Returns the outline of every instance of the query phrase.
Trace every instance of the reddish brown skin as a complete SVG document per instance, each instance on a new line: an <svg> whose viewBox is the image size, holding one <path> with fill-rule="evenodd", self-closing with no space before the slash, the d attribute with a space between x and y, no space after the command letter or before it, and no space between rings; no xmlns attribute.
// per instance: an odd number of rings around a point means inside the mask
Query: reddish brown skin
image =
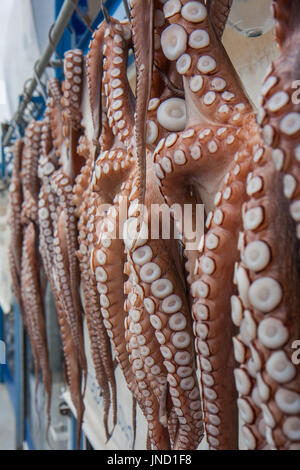
<svg viewBox="0 0 300 470"><path fill-rule="evenodd" d="M177 388L180 377L166 371L175 364L163 360L157 334L163 332L166 345L175 353L171 330L160 300L155 298L148 282L142 281L140 264L133 261L136 247L115 238L109 244L105 235L109 224L117 225L120 215L120 196L127 196L130 202L143 199L146 189L146 203L160 202L159 188L168 205L204 202L207 219L204 238L198 250L183 250L187 268L184 274L177 243L165 244L163 240L148 240L156 264L182 297L188 333L195 338L195 349L199 357L205 430L210 449L236 449L238 437L236 397L239 390L238 405L245 421L241 429L248 449L299 449L300 443L294 436L300 416L282 409L277 396L279 389L300 394L300 368L292 365L293 341L299 339L300 281L299 251L300 229L299 203L300 159L296 149L300 142L300 131L289 132L293 122L283 129L281 120L290 113L299 113L300 105L293 100L294 82L299 79L300 65L298 49L299 38L300 0L273 0L276 22L276 37L282 54L272 65L269 77L276 76L276 83L264 92L259 120L266 143L262 141L249 104L233 68L220 42L231 4L231 0L211 0L206 2L208 16L200 25L209 33L210 43L206 48L186 48L192 59L191 68L182 75L176 70L176 62L167 60L158 44L152 57L152 27L158 37L169 24L181 24L189 34L200 26L186 20L178 12L158 25L152 25L152 9L161 16L164 8L160 1L144 3L133 2L132 16L138 78L136 106L126 78L126 65L130 40L129 28L112 19L111 25L102 24L94 34L88 58L88 80L94 137L90 143L82 134L80 109L81 89L72 88L72 77L67 75L62 91L55 80L50 83L51 111L46 112L41 148L44 158L41 167L59 158L60 168L47 179L44 174L40 197L40 210L44 207L54 216L50 225L55 242L48 240L41 212L37 210L38 181L37 176L36 143L25 144L22 178L24 194L22 221L24 230L21 283L22 300L25 311L29 312L29 299L25 288L29 279L34 289L34 308L30 315L25 313L32 342L36 371L41 365L45 386L49 389L39 274L35 259L38 218L41 225L40 242L45 269L55 296L66 361L67 379L79 422L78 436L84 410L81 381L85 365L80 302L78 295L79 276L75 256L77 244L87 319L98 383L103 390L105 401L104 427L109 438L107 423L111 397L114 405L114 425L116 421L116 389L109 340L114 349L128 387L148 421L147 449L175 449L196 448L202 436L202 416L193 417L183 391ZM174 96L186 99L188 114L186 129L197 131L197 137L177 133L175 143L167 146L165 141L155 149L159 140L172 134L159 124L154 107L147 111L150 97L164 101ZM284 353L288 365L294 373L282 383L274 379L268 365L274 351L257 332L265 319L276 319L288 333L288 340L275 350ZM265 277L273 278L281 288L282 296L272 310L266 311L252 306L245 284L251 285ZM271 256L263 269L256 271L247 265L245 249L253 241L266 242ZM197 61L202 54L216 58L216 69L208 74L202 73L204 80L201 90L193 92L188 83L192 75L198 74ZM235 94L229 98L217 91L215 101L209 105L204 103L204 95L213 89L212 79L215 75L226 80L226 90ZM157 125L157 137L147 145L156 165L156 177L148 160L146 173L146 118ZM262 219L257 227L250 229L245 226L245 213L258 206L262 208ZM10 249L13 280L18 292L21 255ZM269 109L270 99L279 91L287 92L288 102L275 112ZM142 354L141 335L145 340L160 374L154 373ZM154 303L154 311L162 325L154 327L144 303L145 297ZM18 220L22 198L16 191L14 211L16 215L15 238L20 239ZM50 260L55 257L55 267L62 263L67 279L67 289L58 269L54 276ZM72 187L79 170L73 201L61 182L64 177ZM81 59L78 51L66 55L66 63L75 67ZM80 217L78 234L65 205ZM175 150L185 151L186 164L180 164L175 161ZM190 151L195 144L201 147L201 157L194 159ZM240 306L240 318L233 307L230 321L230 298L234 294L233 302ZM102 203L111 203L116 213L100 211ZM186 284L190 284L190 303L194 324L192 329ZM233 379L234 367L244 376L243 382ZM193 345L190 345L191 365L195 374ZM229 105L228 112L217 112L221 104ZM273 150L283 150L282 163ZM143 14L147 19L147 28L141 28ZM80 83L82 69L74 72ZM217 151L211 151L211 141L217 144ZM120 85L112 85L116 77L121 78ZM250 183L259 180L262 184L257 188ZM135 318L138 311L141 317L140 326ZM54 199L54 212L49 198L50 193ZM116 110L122 109L122 118L117 117ZM20 165L15 159L15 176ZM211 133L198 137L207 128ZM102 282L103 270L103 265L107 279ZM70 308L70 297L77 298ZM180 408L174 397L182 399ZM131 216L138 217L132 206ZM141 368L134 360L142 359ZM233 355L232 341L233 334L235 347ZM184 427L185 417L190 429ZM295 183L291 191L289 180ZM22 150L19 143L17 158ZM46 191L50 180L51 192ZM121 96L122 104L115 102Z"/></svg>
<svg viewBox="0 0 300 470"><path fill-rule="evenodd" d="M22 255L20 279L21 287L21 305L24 311L25 322L31 343L34 360L36 376L36 393L38 387L40 370L42 372L43 386L47 396L47 404L48 430L50 423L51 385L51 372L47 344L45 315L42 295L41 276L41 272L42 265L39 254L38 247L38 239L39 235L38 222L38 202L39 182L37 174L38 166L38 159L41 142L41 123L34 121L30 123L25 132L24 148L22 162L23 203L22 206L21 221L23 226L23 236Z"/></svg>
<svg viewBox="0 0 300 470"><path fill-rule="evenodd" d="M13 286L13 290L17 300L24 324L26 320L22 304L21 291L21 282L20 278L21 274L22 246L22 240L23 236L21 220L22 202L23 202L22 185L20 176L21 168L21 162L24 143L21 139L16 142L14 149L14 154L13 169L10 190L10 216L9 221L11 233L11 240L9 248L9 260Z"/></svg>
<svg viewBox="0 0 300 470"><path fill-rule="evenodd" d="M206 341L209 348L209 356L214 378L218 419L220 419L217 437L209 432L210 426L207 398L203 395L204 407L204 417L210 448L236 449L238 445L238 435L236 395L233 377L234 360L232 348L232 335L234 331L230 321L230 296L236 291L232 281L234 262L238 260L237 236L242 224L240 208L245 198L245 180L250 168L252 152L255 141L256 127L250 107L230 62L214 30L209 17L201 23L201 28L206 30L210 37L210 45L198 51L188 47L186 51L192 57L192 66L183 76L184 89L188 112L187 124L185 130L192 129L197 133L209 128L213 131L210 136L198 141L196 136L188 138L177 132L177 141L175 145L154 152L154 162L161 164L165 156L171 159L172 171L168 173L164 171L160 184L161 191L169 207L174 203L189 204L204 203L206 215L210 211L222 210L224 215L222 225L208 222L207 234L217 232L223 244L231 247L226 258L220 257L221 243L215 254L205 247L202 252L185 250L187 275L193 299L193 311L196 346L200 361L203 356L198 346L200 339L197 333L199 324L209 327L209 333ZM188 82L192 75L200 74L196 66L200 55L211 55L217 62L216 69L210 74L203 74L204 82L202 89L195 94L190 90ZM227 103L217 94L216 102L209 106L203 104L202 99L206 92L213 90L210 81L214 77L222 77L227 83L226 90L234 93L233 98ZM200 25L187 22L179 13L168 18L168 24L181 24L189 34ZM198 262L205 256L212 258L217 268L210 276L204 274ZM231 188L233 202L223 199L215 209L214 197L218 191L223 192L228 184ZM202 299L193 285L194 281L205 282L210 289L207 299ZM173 158L176 149L185 151L187 163L181 166L177 165ZM189 149L197 143L202 149L202 156L196 162L189 154ZM238 126L232 119L233 108L240 103L245 107L240 114ZM210 155L207 146L214 137L219 147L216 153ZM217 114L220 105L226 103L230 108L228 115ZM208 308L209 316L205 322L198 312L199 308ZM253 140L244 148L244 132L250 133ZM234 134L235 142L229 145L224 142L230 133ZM227 129L225 136L218 139L216 132L223 127ZM241 165L238 175L234 173L236 165ZM223 271L228 270L228 277L224 278ZM236 227L233 236L231 226ZM226 183L222 182L227 172ZM241 149L235 161L234 156ZM160 134L162 126L158 126ZM155 143L159 141L160 135Z"/></svg>
<svg viewBox="0 0 300 470"><path fill-rule="evenodd" d="M282 409L277 397L279 391L292 392L300 397L300 381L299 366L293 365L292 358L293 351L292 344L299 337L300 331L299 311L300 305L299 289L300 281L299 254L299 225L293 211L293 205L299 201L299 188L300 164L296 157L295 150L300 141L299 131L290 135L281 127L283 118L290 113L299 113L300 107L292 97L294 92L293 83L299 76L300 64L298 50L292 45L299 42L299 1L284 2L279 0L272 2L276 20L276 38L281 51L280 57L273 63L265 81L262 99L264 112L261 111L259 121L266 141L264 155L256 166L253 176L262 178L263 184L261 191L255 193L242 210L246 211L255 207L263 207L263 219L257 228L252 230L244 230L241 264L246 270L250 283L269 277L277 282L280 287L282 295L272 309L265 311L258 308L251 308L250 313L258 329L263 321L275 319L288 332L286 340L276 348L268 347L261 337L255 337L251 343L252 351L256 351L260 364L249 394L246 398L256 409L255 413L256 417L255 421L246 425L248 434L252 432L251 449L267 448L283 450L299 450L299 439L292 438L290 420L298 420L298 430L300 414ZM243 260L244 249L254 240L266 243L272 255L263 270L256 272L248 268ZM286 356L286 367L294 368L294 373L289 380L277 381L267 367L267 362L275 352L280 352ZM289 99L275 111L269 108L270 99L283 90ZM297 182L293 191L287 191L288 187L285 179L288 174ZM239 367L249 375L249 366L246 361ZM253 386L259 384L264 395L253 391ZM270 77L276 77L271 87L266 87ZM266 126L271 126L273 134L271 139ZM256 426L259 419L265 423L263 427ZM238 337L243 345L242 328ZM278 152L282 152L282 160L278 158ZM246 359L250 358L248 349ZM257 397L254 405L253 396Z"/></svg>

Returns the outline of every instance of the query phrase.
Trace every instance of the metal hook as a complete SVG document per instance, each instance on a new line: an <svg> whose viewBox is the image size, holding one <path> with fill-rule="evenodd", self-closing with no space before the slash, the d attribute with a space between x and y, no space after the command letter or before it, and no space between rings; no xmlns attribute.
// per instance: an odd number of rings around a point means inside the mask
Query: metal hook
<svg viewBox="0 0 300 470"><path fill-rule="evenodd" d="M36 80L40 90L40 92L46 104L47 100L47 96L46 95L44 86L41 81L37 73L36 69L37 65L39 62L39 60L37 60L34 65L33 70L34 68L34 77Z"/></svg>
<svg viewBox="0 0 300 470"><path fill-rule="evenodd" d="M54 42L53 44L52 36L52 32L55 25L55 23L53 23L50 27L48 32L48 36L49 42L52 47L53 52L56 54L59 59L60 64L61 68L63 65L63 61L61 57L56 49Z"/></svg>
<svg viewBox="0 0 300 470"><path fill-rule="evenodd" d="M88 22L86 18L82 13L79 8L74 2L73 0L69 0L69 1L72 5L79 16L87 28L88 28L91 33L93 33L93 29L92 29L90 24Z"/></svg>
<svg viewBox="0 0 300 470"><path fill-rule="evenodd" d="M31 95L30 97L27 90L28 84L28 83L32 83L34 79L33 78L29 78L24 82L23 89L23 97L28 100L28 102L25 108L32 117L35 118L34 113L33 115L34 110L32 108L33 106L38 113L41 111L40 110L35 102L31 100Z"/></svg>
<svg viewBox="0 0 300 470"><path fill-rule="evenodd" d="M23 94L22 92L23 97L24 97L29 100L30 100L30 97L28 91L27 92L28 83L32 83L34 79L33 78L29 78L24 82L23 89Z"/></svg>
<svg viewBox="0 0 300 470"><path fill-rule="evenodd" d="M108 11L105 5L105 4L104 0L100 0L100 3L101 9L103 13L105 19L107 23L110 23L110 16Z"/></svg>
<svg viewBox="0 0 300 470"><path fill-rule="evenodd" d="M177 88L171 81L165 72L154 62L154 65L158 72L160 73L165 84L168 88L171 91L177 95L177 96L184 97L184 90Z"/></svg>
<svg viewBox="0 0 300 470"><path fill-rule="evenodd" d="M131 22L131 18L130 11L127 0L123 0L124 10L125 8L126 15L129 21Z"/></svg>

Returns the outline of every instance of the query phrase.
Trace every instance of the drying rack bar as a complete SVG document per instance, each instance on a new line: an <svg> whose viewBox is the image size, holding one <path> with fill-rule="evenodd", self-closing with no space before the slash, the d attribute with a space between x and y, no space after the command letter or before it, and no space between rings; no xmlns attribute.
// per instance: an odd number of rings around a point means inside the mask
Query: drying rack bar
<svg viewBox="0 0 300 470"><path fill-rule="evenodd" d="M36 75L30 80L30 84L24 93L24 97L12 119L8 129L3 139L2 145L4 147L9 145L14 131L14 127L18 125L28 104L31 100L33 94L38 84L37 80L43 75L44 71L49 64L50 59L56 48L77 6L79 0L65 0L65 1L51 31L51 41L49 41L35 68Z"/></svg>

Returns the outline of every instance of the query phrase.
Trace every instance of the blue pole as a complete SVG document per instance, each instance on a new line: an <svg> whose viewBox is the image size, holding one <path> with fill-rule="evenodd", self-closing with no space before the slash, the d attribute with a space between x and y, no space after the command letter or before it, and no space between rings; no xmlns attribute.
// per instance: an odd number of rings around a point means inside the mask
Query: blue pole
<svg viewBox="0 0 300 470"><path fill-rule="evenodd" d="M64 53L72 47L71 42L71 32L66 28L57 46L56 50L61 58L63 59ZM56 0L55 3L55 19L57 18L65 0ZM56 74L56 78L61 79L63 75L63 70L61 69L56 69L55 74Z"/></svg>
<svg viewBox="0 0 300 470"><path fill-rule="evenodd" d="M24 329L19 308L19 307L15 301L14 306L15 328L15 335L14 366L14 387L15 391L14 396L15 413L16 425L16 433L15 437L16 443L16 449L22 449L25 438L24 426L25 416L25 378L24 367L25 363L24 358L25 345L24 338Z"/></svg>
<svg viewBox="0 0 300 470"><path fill-rule="evenodd" d="M5 351L4 335L3 326L3 312L1 306L0 309L0 349L0 383L3 383L4 379L4 372L5 354L4 357L1 357L2 356L1 352Z"/></svg>
<svg viewBox="0 0 300 470"><path fill-rule="evenodd" d="M5 178L5 153L4 148L2 144L2 137L1 139L1 177L4 178Z"/></svg>

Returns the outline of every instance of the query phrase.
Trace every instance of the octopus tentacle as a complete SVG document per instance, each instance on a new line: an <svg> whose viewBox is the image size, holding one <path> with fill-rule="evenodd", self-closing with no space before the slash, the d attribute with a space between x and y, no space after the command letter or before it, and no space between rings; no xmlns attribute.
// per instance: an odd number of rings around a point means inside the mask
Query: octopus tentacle
<svg viewBox="0 0 300 470"><path fill-rule="evenodd" d="M78 350L79 358L80 362L86 374L86 362L84 350L82 322L82 310L78 287L79 287L79 277L76 254L77 248L77 230L72 199L72 185L70 179L61 170L57 170L54 174L51 181L52 187L55 193L59 194L59 209L61 213L61 220L65 226L64 247L66 251L68 259L67 265L68 271L64 272L63 262L60 260L61 254L56 257L57 266L59 275L59 279L61 279L61 292L65 291L63 303L67 304L66 313L74 342ZM56 224L60 224L59 218ZM64 279L66 276L67 280Z"/></svg>
<svg viewBox="0 0 300 470"><path fill-rule="evenodd" d="M13 290L15 296L22 316L22 320L24 324L25 327L26 325L26 317L22 301L21 290L21 279L16 266L14 254L10 245L8 249L8 257L12 282L12 286Z"/></svg>
<svg viewBox="0 0 300 470"><path fill-rule="evenodd" d="M21 290L21 278L22 242L23 234L21 218L22 206L23 199L21 178L20 178L22 154L24 145L24 141L20 139L16 143L14 149L14 156L12 177L10 187L10 213L9 222L11 233L11 239L8 252L9 262L12 279L13 290L18 303L24 324L26 326L26 317L22 303Z"/></svg>
<svg viewBox="0 0 300 470"><path fill-rule="evenodd" d="M24 144L24 140L20 139L16 142L14 149L13 169L10 190L10 194L11 208L10 215L11 237L11 248L13 255L17 274L20 275L21 269L22 236L21 211L23 198L22 193L22 185L20 177L22 155Z"/></svg>
<svg viewBox="0 0 300 470"><path fill-rule="evenodd" d="M276 20L276 39L279 46L283 47L285 42L287 46L288 38L296 34L297 36L297 31L299 24L299 4L298 0L292 0L288 3L283 0L273 0L272 5L273 13Z"/></svg>
<svg viewBox="0 0 300 470"><path fill-rule="evenodd" d="M127 255L127 261L125 264L124 269L129 278L125 285L125 291L128 295L125 304L125 310L128 314L125 321L125 338L129 354L129 358L136 380L139 392L144 397L145 405L145 409L144 413L148 423L148 434L153 447L157 449L170 449L169 435L167 428L167 417L165 413L162 414L162 410L166 411L166 395L164 398L164 392L167 385L167 373L163 363L163 358L160 353L154 329L150 322L149 317L144 305L146 292L143 283L139 277L137 266L133 261L131 252L133 241L131 237L132 233L127 234L128 228L131 233L129 226L136 216L135 211L139 195L138 186L138 176L134 176L131 193L129 195L129 199L132 203L128 209L130 216L125 223L123 234ZM140 241L136 240L137 246L140 246ZM143 240L142 245L147 241Z"/></svg>
<svg viewBox="0 0 300 470"><path fill-rule="evenodd" d="M107 50L107 45L103 46L104 34L108 37L109 28L104 29L104 23L97 31L90 45L87 70L90 106L92 116L94 131L87 139L92 139L86 142L86 148L88 155L87 163L75 188L75 194L78 199L78 192L83 191L85 183L84 201L79 208L80 217L79 226L80 249L78 253L83 280L83 289L85 293L85 306L90 334L93 339L92 346L97 378L100 386L104 392L104 418L106 429L109 409L111 399L108 386L108 381L111 388L113 404L113 427L117 421L117 404L116 385L109 341L104 324L104 320L100 312L99 291L99 284L93 261L94 248L98 238L93 231L103 218L103 214L98 214L96 208L101 206L101 198L97 191L103 187L103 181L99 179L104 169L104 175L109 172L109 164L101 168L101 163L95 166L94 172L88 172L88 166L92 168L95 164L95 153L100 149L99 145L101 141L101 152L98 158L100 160L106 156L113 142L113 134L102 111L102 106L105 106L104 91L102 96L98 94L102 87L94 84L102 79L102 65L103 51ZM120 41L120 35L112 45L117 51L117 57L121 54L117 45ZM121 163L124 169L123 161L119 160L111 170L116 171ZM88 291L93 291L92 299ZM100 130L101 134L100 142L98 142ZM95 67L95 55L96 58L97 67ZM91 175L88 183L87 176ZM116 66L120 63L118 59ZM110 158L112 160L113 152Z"/></svg>
<svg viewBox="0 0 300 470"><path fill-rule="evenodd" d="M61 156L61 148L63 144L63 125L62 106L61 102L62 96L61 84L56 78L51 78L48 82L47 86L49 95L50 118L51 124L51 132L53 143L53 147L59 159Z"/></svg>
<svg viewBox="0 0 300 470"><path fill-rule="evenodd" d="M272 148L272 156L276 169L284 174L283 181L283 193L289 202L289 211L294 223L297 237L300 241L300 218L299 214L300 202L300 146L299 142L300 122L300 106L295 89L299 75L300 60L297 49L290 47L291 42L299 40L299 6L298 2L289 2L289 5L273 1L275 16L277 23L277 41L281 49L281 55L271 66L262 88L262 106L258 118L266 145ZM285 29L289 27L289 37L286 37Z"/></svg>
<svg viewBox="0 0 300 470"><path fill-rule="evenodd" d="M231 196L234 202L236 190L242 202L246 199L244 185L251 161L252 147L246 148L244 155L235 154L244 147L244 131L253 136L253 147L256 127L250 107L231 64L213 30L209 20L207 10L203 3L183 1L179 7L165 5L164 12L169 24L160 35L164 55L176 64L177 73L183 77L185 100L173 97L160 101L156 108L158 126L168 130L169 134L158 143L153 156L160 189L168 205L178 205L203 203L208 214L207 230L213 222L233 248L223 262L233 271L234 261L238 260L237 234L242 225L239 203L231 218ZM231 338L232 328L230 324L229 299L234 290L232 278L219 278L215 285L227 294L226 299L217 297L213 282L211 288L204 280L218 268L222 269L219 259L215 261L197 250L185 249L187 276L195 306L194 310L196 345L202 371L204 411L208 440L211 448L237 448L237 419L236 405L233 399L234 389L233 374L222 374L219 370L219 363L223 362L223 367L233 370L234 362ZM206 301L197 313L196 305L210 296L216 296L210 305L213 322L211 333L208 323L200 316L206 312L206 321L209 317ZM217 416L220 411L216 403L221 393L215 391L214 387L222 389L224 416ZM217 365L214 378L207 373L215 369L207 358L211 347ZM222 354L219 341L215 339L224 329L228 331L226 346L222 341ZM218 428L224 429L233 425L228 442ZM232 222L237 231L234 235L227 229ZM233 188L225 187L232 174ZM224 346L229 355L225 364L223 353ZM204 333L213 340L206 343ZM216 320L224 324L218 328ZM184 245L187 241L184 233L183 238ZM226 196L222 202L223 190ZM223 396L223 390L228 387L227 391ZM202 265L207 272L202 273ZM228 219L226 222L225 206ZM239 163L238 157L243 157ZM225 184L224 177L227 173Z"/></svg>
<svg viewBox="0 0 300 470"><path fill-rule="evenodd" d="M101 148L102 152L97 161L94 174L96 176L94 186L102 202L113 202L113 205L102 221L102 236L110 225L112 229L118 226L119 215L119 205L123 199L130 197L137 191L137 186L132 179L134 177L130 170L133 166L134 161L131 143L132 135L128 128L133 125L133 101L126 77L126 63L125 56L127 58L130 35L128 28L125 24L121 26L116 23L107 28L106 38L108 47L104 49L104 55L107 56L104 61L104 89L107 99L107 105L108 123L114 134L129 147L126 152L121 146L114 147L108 152ZM158 418L159 407L154 396L150 396L149 385L139 390L138 385L145 386L140 381L135 381L135 372L132 372L127 351L118 351L119 361L128 385L146 417L152 422L152 416L146 411L152 408L145 405L143 395L147 393L147 400L152 402ZM108 307L112 304L108 295L110 291L110 276L104 264L105 275L99 268L99 276L104 275L107 280L105 288L108 292L100 297L100 302L105 302L108 306L104 311L102 307L102 314L107 316L107 309L109 316L105 324L108 329L116 351L120 347L124 333L129 353L131 349L131 345L124 329L120 330L120 325L116 322L117 317L113 316ZM158 421L158 425L152 423L148 426L154 426L152 443L155 448L169 448L168 435ZM106 237L104 243L110 243L109 253L120 249L123 254L123 242L119 240L111 240L107 242ZM124 92L121 76L125 77L124 83L129 93ZM131 291L130 284L125 284L126 292ZM111 174L115 177L114 185L111 184ZM167 436L160 443L160 436ZM127 179L130 185L121 182ZM120 266L121 273L125 258ZM127 301L125 305L126 311L129 306ZM109 31L116 30L114 35ZM129 125L125 125L124 117ZM118 263L114 257L114 265ZM124 284L126 278L124 276L122 284ZM113 49L108 55L109 48ZM117 41L118 47L114 46ZM125 328L128 323L126 319Z"/></svg>
<svg viewBox="0 0 300 470"><path fill-rule="evenodd" d="M125 281L123 270L123 263L118 262L124 258L124 250L122 241L118 239L113 239L107 229L108 222L111 228L116 227L118 220L118 202L114 203L113 210L109 211L107 217L101 222L102 228L98 235L98 240L95 242L92 254L92 264L97 283L98 294L100 299L101 311L103 322L106 328L115 352L117 360L123 373L129 388L135 396L136 389L136 385L134 377L132 373L124 340L125 335L123 307L125 299L122 287ZM118 199L127 196L130 192L129 186L123 188ZM141 403L141 397L137 396L138 401Z"/></svg>
<svg viewBox="0 0 300 470"><path fill-rule="evenodd" d="M227 19L229 15L233 0L208 0L207 5L208 11L215 31L218 37L221 38L226 24Z"/></svg>
<svg viewBox="0 0 300 470"><path fill-rule="evenodd" d="M236 167L226 176L226 184L216 202L216 207L207 221L208 230L203 241L202 255L197 260L195 270L192 276L197 274L196 279L191 285L191 293L194 300L193 309L196 349L199 355L204 407L204 412L208 441L212 448L220 447L228 449L237 448L237 416L235 384L232 371L235 366L231 339L235 330L229 322L228 313L228 308L224 309L224 305L229 305L233 289L232 281L224 278L224 271L228 274L229 278L233 280L234 264L239 258L237 247L238 232L242 229L241 207L246 198L245 184L251 162L248 151L243 151L236 154ZM222 355L217 352L222 341ZM224 257L224 250L230 252L230 256ZM222 289L222 297L218 294ZM225 332L229 336L225 339ZM226 375L226 380L221 379Z"/></svg>
<svg viewBox="0 0 300 470"><path fill-rule="evenodd" d="M162 449L166 450L170 449L169 435L166 427L167 421L166 415L162 415L161 411L162 409L163 391L166 386L166 373L161 370L162 360L158 355L154 336L154 332L148 319L143 317L144 307L143 302L144 296L139 286L135 283L131 283L131 275L125 285L125 289L130 291L124 308L129 313L125 320L125 337L129 354L129 358L139 391L139 394L142 394L144 402L143 412L148 423L148 434L151 444L154 449ZM142 322L137 321L139 316L143 318Z"/></svg>
<svg viewBox="0 0 300 470"><path fill-rule="evenodd" d="M42 258L45 271L49 282L51 282L52 272L53 246L53 236L56 208L56 199L51 186L51 180L54 173L57 169L57 159L53 145L51 129L51 109L50 107L46 109L44 122L42 127L41 144L41 153L38 165L38 174L41 182L41 186L38 203L39 209L38 215L39 223L40 251Z"/></svg>
<svg viewBox="0 0 300 470"><path fill-rule="evenodd" d="M21 284L21 288L22 304L24 308L25 320L31 342L36 372L36 394L39 381L39 371L42 371L44 389L48 397L47 404L48 426L50 425L51 381L51 372L48 353L45 319L41 289L39 256L37 243L38 237L38 198L39 190L38 167L38 160L40 147L42 123L33 121L29 125L25 130L24 150L22 162L23 199L21 219L24 226L22 253Z"/></svg>
<svg viewBox="0 0 300 470"><path fill-rule="evenodd" d="M58 209L54 233L54 257L56 265L58 268L55 273L55 288L54 295L56 295L56 299L59 315L59 324L60 324L66 363L66 368L71 397L77 412L78 446L79 445L80 433L84 410L82 387L82 375L86 376L86 365L82 363L85 359L78 354L78 347L74 340L68 318L68 314L73 309L72 298L70 294L69 263L66 247L66 228L65 214L62 209ZM77 326L80 328L79 335L82 335L82 325L80 322Z"/></svg>
<svg viewBox="0 0 300 470"><path fill-rule="evenodd" d="M40 287L40 280L36 254L36 244L37 238L36 229L31 221L24 230L23 248L22 257L21 288L22 300L26 314L26 323L32 347L33 354L36 372L36 393L39 380L39 372L42 371L43 381L43 386L48 398L47 403L48 426L50 422L51 386L51 372L47 344L45 317Z"/></svg>
<svg viewBox="0 0 300 470"><path fill-rule="evenodd" d="M93 136L94 144L96 144L100 136L102 125L101 119L102 117L102 99L101 86L99 86L99 82L101 82L103 74L103 58L104 36L107 25L105 21L103 21L94 32L89 47L87 59L87 72L89 95L89 99L92 118L93 126Z"/></svg>
<svg viewBox="0 0 300 470"><path fill-rule="evenodd" d="M103 84L106 101L107 113L109 126L112 130L114 136L118 135L121 142L127 147L129 147L132 136L131 130L134 125L133 113L134 111L134 98L127 79L127 59L131 36L131 32L128 23L123 24L112 19L106 30L105 35L106 42L104 49L104 65Z"/></svg>
<svg viewBox="0 0 300 470"><path fill-rule="evenodd" d="M103 320L99 311L99 295L95 287L92 290L89 283L89 289L84 283L85 310L91 344L92 354L97 380L104 398L104 414L103 421L107 442L114 431L109 432L108 424L109 412L111 402L109 384L112 384L113 404L114 415L113 416L113 427L115 427L117 420L117 413L116 392L114 388L115 381L108 378L104 364L107 359L107 353L101 354L101 350L107 351L110 347L109 342L106 335L103 334L104 330Z"/></svg>
<svg viewBox="0 0 300 470"><path fill-rule="evenodd" d="M63 86L63 95L61 101L63 109L62 115L63 119L63 131L64 141L62 147L63 154L62 157L62 163L64 170L73 181L75 176L79 173L84 161L82 157L77 152L78 141L82 132L81 123L82 116L80 109L82 94L83 68L84 68L83 55L82 50L72 50L65 53L64 67L65 79Z"/></svg>
<svg viewBox="0 0 300 470"><path fill-rule="evenodd" d="M144 204L146 185L146 123L148 103L150 98L153 63L153 40L154 0L147 0L143 2L135 1L131 2L131 11L135 58L137 73L136 108L135 115L135 137L136 153L139 175L138 188L139 186L139 198L140 204Z"/></svg>
<svg viewBox="0 0 300 470"><path fill-rule="evenodd" d="M292 293L294 284L299 282L299 267L290 261L296 257L297 249L296 237L292 229L293 220L286 216L288 202L284 200L282 193L282 175L276 175L270 156L268 150L254 173L252 178L259 177L263 182L263 187L249 200L244 209L244 243L241 268L244 273L244 286L243 307L247 308L248 322L252 320L252 347L260 404L266 427L266 440L271 448L286 449L299 448L299 410L296 404L299 399L299 373L292 362L292 343L299 335L299 323L296 312L299 311L299 296ZM245 391L249 383L248 376L250 372L248 363L244 368L238 369L235 374L238 388ZM255 436L247 429L249 448L256 448ZM280 244L276 243L279 228L284 235ZM294 280L289 284L285 283L288 275ZM291 409L286 407L287 402L291 403ZM281 208L278 214L277 203ZM276 205L270 201L276 200ZM245 318L246 310L242 316ZM287 259L287 264L282 261ZM240 336L244 336L242 330Z"/></svg>
<svg viewBox="0 0 300 470"><path fill-rule="evenodd" d="M129 279L139 285L143 303L139 320L136 313L136 305L132 310L132 321L136 324L136 328L141 327L143 332L137 335L137 345L144 335L146 347L144 352L140 350L139 355L144 364L144 370L150 381L157 377L158 383L154 380L154 391L160 404L162 413L160 419L163 424L167 425L169 412L167 404L166 390L169 389L170 399L178 416L179 426L174 445L174 449L197 448L203 434L201 405L197 378L195 374L195 355L192 340L192 323L190 319L184 283L181 276L177 274L178 264L175 260L179 257L177 243L172 239L167 241L150 239L142 231L141 241L138 237L138 247L128 255L130 270ZM148 210L153 204L162 202L158 190L148 186ZM137 200L132 194L132 203L129 208L130 222L135 215ZM130 250L132 244L127 242ZM160 352L158 358L155 350ZM153 217L150 223L155 223ZM148 172L152 176L149 167Z"/></svg>
<svg viewBox="0 0 300 470"><path fill-rule="evenodd" d="M48 86L51 97L51 127L53 139L53 147L59 159L60 168L51 175L51 191L55 199L53 219L53 251L55 263L50 274L59 317L65 357L68 383L70 388L71 397L77 412L78 432L78 444L84 409L83 400L83 393L81 389L82 374L86 385L87 369L83 340L82 309L79 293L79 268L76 256L77 244L77 227L73 202L73 185L74 179L80 170L83 160L77 153L77 145L82 131L80 123L81 119L80 104L81 100L83 64L82 51L74 50L65 54L65 61L64 65L65 79L62 91L59 82L51 80ZM71 338L66 337L66 333L71 334Z"/></svg>
<svg viewBox="0 0 300 470"><path fill-rule="evenodd" d="M116 384L114 374L112 358L109 340L103 323L103 319L100 312L99 295L95 280L90 272L90 263L92 263L91 252L91 247L96 240L91 231L90 228L95 221L96 211L95 199L87 190L87 196L80 208L81 215L78 223L79 237L79 243L80 247L77 254L80 264L84 297L84 304L88 327L91 342L92 354L96 373L96 377L104 397L104 423L107 440L111 435L108 430L108 417L111 400L110 396L109 383L112 391L113 409L113 426L116 426L117 414L117 407Z"/></svg>
<svg viewBox="0 0 300 470"><path fill-rule="evenodd" d="M296 155L297 136L300 128L297 124L298 109L292 98L292 84L295 79L298 66L297 56L287 44L283 26L290 22L290 32L292 36L296 34L295 25L298 11L294 2L287 5L279 1L273 3L277 20L277 39L282 49L282 55L271 67L262 89L264 107L258 116L267 148L249 181L249 185L257 188L244 209L244 222L243 243L241 247L241 265L239 269L243 272L244 282L241 315L240 338L244 344L251 340L252 362L241 366L236 372L237 387L249 394L250 375L256 374L257 387L251 393L261 411L265 426L265 438L270 448L277 449L299 449L300 427L299 412L299 374L292 360L292 343L299 335L299 321L296 313L299 309L299 295L292 290L299 284L299 263L291 261L298 258L296 221L291 209L298 200L297 178L299 171ZM249 449L260 448L256 430L244 425L244 432ZM281 235L280 244L276 243L279 230ZM251 332L251 338L247 337L246 331ZM291 282L286 282L288 275ZM287 402L293 406L287 407Z"/></svg>
<svg viewBox="0 0 300 470"><path fill-rule="evenodd" d="M90 151L89 144L87 140L85 134L80 138L77 150L79 154L80 154L86 158L85 164L83 166L79 174L75 179L75 182L73 190L73 204L75 208L75 214L79 220L81 212L80 208L84 203L89 194L90 189L89 186L91 182L91 176L93 171L94 163L94 156Z"/></svg>

